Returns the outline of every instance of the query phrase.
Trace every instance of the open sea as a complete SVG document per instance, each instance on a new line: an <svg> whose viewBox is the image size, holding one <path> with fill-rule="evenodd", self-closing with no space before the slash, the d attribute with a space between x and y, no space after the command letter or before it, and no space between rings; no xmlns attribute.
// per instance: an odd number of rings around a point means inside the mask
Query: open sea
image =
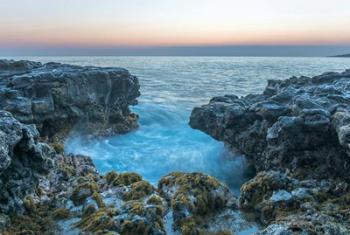
<svg viewBox="0 0 350 235"><path fill-rule="evenodd" d="M120 172L136 172L154 184L163 176L174 171L203 172L216 177L225 183L237 194L242 183L247 179L245 158L240 154L228 151L224 144L199 131L191 129L188 123L190 113L193 107L207 103L211 97L227 94L234 94L239 96L262 92L268 79L284 79L294 76L306 75L311 76L330 71L342 71L350 68L350 58L328 58L244 57L17 57L13 59L28 59L43 62L59 62L80 65L107 66L124 67L139 78L141 86L141 96L138 104L131 109L140 115L140 128L128 134L98 140L87 143L78 137L67 139L65 152L88 155L92 157L98 170L103 173L113 170Z"/></svg>

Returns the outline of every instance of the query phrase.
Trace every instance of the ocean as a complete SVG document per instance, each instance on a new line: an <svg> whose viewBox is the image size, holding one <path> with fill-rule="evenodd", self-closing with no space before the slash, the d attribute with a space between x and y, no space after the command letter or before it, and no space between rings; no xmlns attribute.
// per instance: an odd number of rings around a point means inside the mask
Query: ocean
<svg viewBox="0 0 350 235"><path fill-rule="evenodd" d="M217 141L202 132L191 129L188 123L190 114L193 107L205 104L213 97L228 94L242 96L252 93L262 93L268 79L284 79L294 76L313 76L329 71L339 72L350 68L350 58L327 58L245 57L16 57L13 59L28 59L43 62L59 62L80 65L107 66L124 67L139 78L141 86L141 95L138 99L139 103L131 109L140 116L140 128L130 133L97 140L87 143L79 137L69 138L65 145L65 152L91 156L100 174L113 170L120 172L136 172L155 185L162 176L174 171L197 172L204 172L219 179L226 184L238 195L241 184L249 178L246 160L240 153L228 150L223 143Z"/></svg>

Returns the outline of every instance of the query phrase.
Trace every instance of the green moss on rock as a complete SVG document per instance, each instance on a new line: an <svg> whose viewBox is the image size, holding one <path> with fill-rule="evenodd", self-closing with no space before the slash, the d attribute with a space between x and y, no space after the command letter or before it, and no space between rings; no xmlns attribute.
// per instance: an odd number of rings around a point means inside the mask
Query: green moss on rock
<svg viewBox="0 0 350 235"><path fill-rule="evenodd" d="M57 228L57 224L54 222L53 215L54 208L49 205L37 205L35 210L29 210L26 214L18 216L11 216L11 225L6 230L1 233L7 235L23 234L24 235L53 235L55 230Z"/></svg>
<svg viewBox="0 0 350 235"><path fill-rule="evenodd" d="M76 171L73 166L66 164L62 162L57 165L57 166L63 177L63 179L68 180L68 179L76 174Z"/></svg>
<svg viewBox="0 0 350 235"><path fill-rule="evenodd" d="M70 211L68 209L64 208L59 208L53 211L53 218L58 220L67 219L70 217Z"/></svg>
<svg viewBox="0 0 350 235"><path fill-rule="evenodd" d="M157 234L160 232L162 235L164 232L164 225L163 218L165 210L164 210L163 206L153 205L144 204L143 202L139 201L129 201L123 206L122 213L127 214L127 219L123 222L122 227L121 234ZM141 233L135 233L137 232L143 232Z"/></svg>
<svg viewBox="0 0 350 235"><path fill-rule="evenodd" d="M50 145L55 149L56 153L63 154L64 152L64 144L59 142L55 142Z"/></svg>
<svg viewBox="0 0 350 235"><path fill-rule="evenodd" d="M121 226L121 234L124 235L149 234L150 234L150 228L146 226L146 223L142 220L127 220L123 222Z"/></svg>
<svg viewBox="0 0 350 235"><path fill-rule="evenodd" d="M128 186L132 184L142 180L142 177L139 175L135 173L124 173L118 174L114 172L111 172L106 175L106 179L107 183L113 186Z"/></svg>
<svg viewBox="0 0 350 235"><path fill-rule="evenodd" d="M23 205L26 210L31 213L32 212L36 210L36 206L34 201L32 197L30 196L28 196L24 198L23 201Z"/></svg>
<svg viewBox="0 0 350 235"><path fill-rule="evenodd" d="M147 200L147 204L159 205L159 206L163 205L163 201L161 197L157 195L153 195Z"/></svg>
<svg viewBox="0 0 350 235"><path fill-rule="evenodd" d="M96 183L96 182L89 180L91 181L88 181L81 183L75 187L72 193L71 198L75 205L80 205L84 203L87 198L91 196L95 193L98 192L98 186Z"/></svg>
<svg viewBox="0 0 350 235"><path fill-rule="evenodd" d="M113 183L117 178L119 175L117 172L113 171L109 172L104 176L106 177L104 177L108 185L114 184Z"/></svg>
<svg viewBox="0 0 350 235"><path fill-rule="evenodd" d="M80 221L75 224L75 226L81 229L82 231L87 232L94 234L106 234L109 232L118 230L118 226L116 222L113 218L116 214L116 210L110 209L100 209L100 210L89 215L83 217Z"/></svg>
<svg viewBox="0 0 350 235"><path fill-rule="evenodd" d="M131 184L130 187L130 191L125 194L123 198L125 200L138 200L147 196L151 194L155 191L155 188L148 182L143 180Z"/></svg>
<svg viewBox="0 0 350 235"><path fill-rule="evenodd" d="M197 222L192 218L185 218L187 219L183 220L180 226L180 230L183 235L199 235L200 233L199 229L198 228Z"/></svg>
<svg viewBox="0 0 350 235"><path fill-rule="evenodd" d="M207 216L214 213L219 210L224 208L229 205L229 200L233 200L234 198L227 187L214 178L210 176L200 173L185 173L175 172L163 177L159 182L158 187L163 196L169 201L173 210L174 220L174 226L185 234L198 234L197 228L201 222L201 217Z"/></svg>
<svg viewBox="0 0 350 235"><path fill-rule="evenodd" d="M283 174L275 171L270 171L268 172L261 172L257 175L251 180L242 185L241 190L240 188L241 193L240 200L240 205L242 209L251 210L261 210L261 202L266 198L270 198L274 190L285 189L289 189L291 182L291 180Z"/></svg>

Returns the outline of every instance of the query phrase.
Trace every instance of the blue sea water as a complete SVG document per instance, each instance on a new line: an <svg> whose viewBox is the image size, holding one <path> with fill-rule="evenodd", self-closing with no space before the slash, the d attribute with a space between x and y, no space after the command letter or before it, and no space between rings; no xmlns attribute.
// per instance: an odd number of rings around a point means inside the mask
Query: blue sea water
<svg viewBox="0 0 350 235"><path fill-rule="evenodd" d="M350 58L305 58L221 57L33 57L27 59L45 62L53 61L81 65L108 66L124 67L139 78L141 86L141 95L138 105L131 108L140 115L140 128L128 134L102 139L87 143L78 137L68 139L66 146L66 152L83 154L91 156L99 171L103 173L113 170L121 172L130 171L139 173L146 179L155 184L163 176L174 171L184 171L189 172L200 171L216 177L223 181L237 193L241 184L245 181L246 162L243 156L228 150L223 143L217 141L199 131L191 129L188 124L189 116L193 107L207 103L211 97L226 94L234 94L241 96L250 93L261 93L268 79L282 79L301 75L312 76L328 71L342 71L350 67Z"/></svg>

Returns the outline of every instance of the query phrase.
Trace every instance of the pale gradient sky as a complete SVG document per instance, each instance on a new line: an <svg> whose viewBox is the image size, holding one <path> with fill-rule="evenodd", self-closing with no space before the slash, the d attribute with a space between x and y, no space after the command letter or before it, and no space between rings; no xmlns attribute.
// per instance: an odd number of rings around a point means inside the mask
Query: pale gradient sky
<svg viewBox="0 0 350 235"><path fill-rule="evenodd" d="M52 0L0 0L0 48L61 47L102 47L141 46L228 45L350 45L350 0L181 0Z"/></svg>

